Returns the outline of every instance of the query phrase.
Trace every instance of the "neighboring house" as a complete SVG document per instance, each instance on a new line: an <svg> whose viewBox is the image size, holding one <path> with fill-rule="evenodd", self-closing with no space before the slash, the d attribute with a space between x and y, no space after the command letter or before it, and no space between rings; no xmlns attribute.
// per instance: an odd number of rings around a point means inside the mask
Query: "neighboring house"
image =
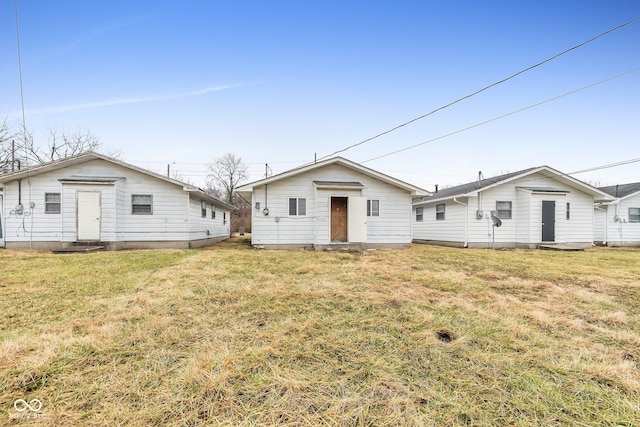
<svg viewBox="0 0 640 427"><path fill-rule="evenodd" d="M238 189L238 193L251 203L253 213L252 220L252 244L272 248L310 248L321 249L338 246L353 245L364 248L377 247L401 247L411 244L411 205L413 197L428 195L427 191L340 157L337 157L304 166L242 186Z"/></svg>
<svg viewBox="0 0 640 427"><path fill-rule="evenodd" d="M201 189L97 153L89 152L0 176L0 185L4 186L0 203L0 217L2 221L2 234L7 248L24 249L60 249L82 243L98 244L110 250L133 248L190 248L208 245L230 237L230 212L235 208L205 193Z"/></svg>
<svg viewBox="0 0 640 427"><path fill-rule="evenodd" d="M493 246L494 238L496 246L534 248L541 244L571 243L586 246L592 245L594 241L594 202L611 201L612 197L602 191L547 166L541 166L444 189L413 204L413 238L416 242L487 248ZM492 213L502 222L500 227L493 227Z"/></svg>
<svg viewBox="0 0 640 427"><path fill-rule="evenodd" d="M595 204L595 215L594 230L596 242L610 246L640 246L640 182L627 184L617 185L598 188L614 198L613 202Z"/></svg>

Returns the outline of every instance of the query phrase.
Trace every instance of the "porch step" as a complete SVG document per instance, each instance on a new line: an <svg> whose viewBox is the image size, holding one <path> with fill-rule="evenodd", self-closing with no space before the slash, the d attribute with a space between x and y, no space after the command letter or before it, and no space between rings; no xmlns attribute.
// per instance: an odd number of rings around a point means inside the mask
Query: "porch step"
<svg viewBox="0 0 640 427"><path fill-rule="evenodd" d="M541 244L537 246L540 249L548 250L565 251L584 251L586 247L578 244Z"/></svg>
<svg viewBox="0 0 640 427"><path fill-rule="evenodd" d="M51 252L55 254L68 253L87 253L104 250L104 246L76 245L74 245L63 248L57 249Z"/></svg>

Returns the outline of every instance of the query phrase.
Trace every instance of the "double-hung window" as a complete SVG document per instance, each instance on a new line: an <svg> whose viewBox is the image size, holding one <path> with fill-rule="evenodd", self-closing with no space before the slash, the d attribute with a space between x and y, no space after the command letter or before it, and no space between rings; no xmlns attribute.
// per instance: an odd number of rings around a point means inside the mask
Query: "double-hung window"
<svg viewBox="0 0 640 427"><path fill-rule="evenodd" d="M629 208L628 217L629 222L640 222L640 208Z"/></svg>
<svg viewBox="0 0 640 427"><path fill-rule="evenodd" d="M423 220L423 208L421 207L417 207L416 210L416 221L418 222L422 222Z"/></svg>
<svg viewBox="0 0 640 427"><path fill-rule="evenodd" d="M205 201L201 201L201 217L206 218L207 214L206 206L206 202Z"/></svg>
<svg viewBox="0 0 640 427"><path fill-rule="evenodd" d="M138 195L134 194L132 197L132 214L147 214L149 215L153 213L152 205L153 199L153 195Z"/></svg>
<svg viewBox="0 0 640 427"><path fill-rule="evenodd" d="M566 220L570 220L570 204L568 201L566 204Z"/></svg>
<svg viewBox="0 0 640 427"><path fill-rule="evenodd" d="M45 214L61 214L61 193L45 193Z"/></svg>
<svg viewBox="0 0 640 427"><path fill-rule="evenodd" d="M496 204L496 216L501 219L511 219L512 217L512 202L510 201L497 201Z"/></svg>
<svg viewBox="0 0 640 427"><path fill-rule="evenodd" d="M438 204L440 205L436 205L436 220L444 220L445 218L445 204Z"/></svg>
<svg viewBox="0 0 640 427"><path fill-rule="evenodd" d="M215 207L212 203L211 208L211 219L215 219L216 217L216 212Z"/></svg>
<svg viewBox="0 0 640 427"><path fill-rule="evenodd" d="M367 216L379 216L379 200L367 200Z"/></svg>
<svg viewBox="0 0 640 427"><path fill-rule="evenodd" d="M306 216L306 198L289 198L289 216Z"/></svg>

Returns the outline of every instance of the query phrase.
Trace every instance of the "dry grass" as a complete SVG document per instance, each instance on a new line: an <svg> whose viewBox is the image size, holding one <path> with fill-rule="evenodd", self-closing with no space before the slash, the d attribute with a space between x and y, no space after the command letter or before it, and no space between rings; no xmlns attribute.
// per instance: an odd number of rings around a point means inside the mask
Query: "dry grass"
<svg viewBox="0 0 640 427"><path fill-rule="evenodd" d="M352 254L297 251L254 251L241 241L233 240L214 248L195 251L136 251L71 255L0 251L0 425L25 423L11 418L15 399L41 399L43 417L28 422L43 425L308 425L567 426L640 426L640 250L596 248L582 253L468 250L423 246L402 250Z"/></svg>

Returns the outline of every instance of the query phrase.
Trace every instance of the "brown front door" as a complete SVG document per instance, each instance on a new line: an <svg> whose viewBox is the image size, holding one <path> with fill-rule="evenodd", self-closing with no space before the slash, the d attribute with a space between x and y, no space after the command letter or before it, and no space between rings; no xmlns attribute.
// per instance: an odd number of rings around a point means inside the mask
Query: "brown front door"
<svg viewBox="0 0 640 427"><path fill-rule="evenodd" d="M348 221L347 210L348 197L331 197L331 242L347 242L348 233L347 232L347 225Z"/></svg>

